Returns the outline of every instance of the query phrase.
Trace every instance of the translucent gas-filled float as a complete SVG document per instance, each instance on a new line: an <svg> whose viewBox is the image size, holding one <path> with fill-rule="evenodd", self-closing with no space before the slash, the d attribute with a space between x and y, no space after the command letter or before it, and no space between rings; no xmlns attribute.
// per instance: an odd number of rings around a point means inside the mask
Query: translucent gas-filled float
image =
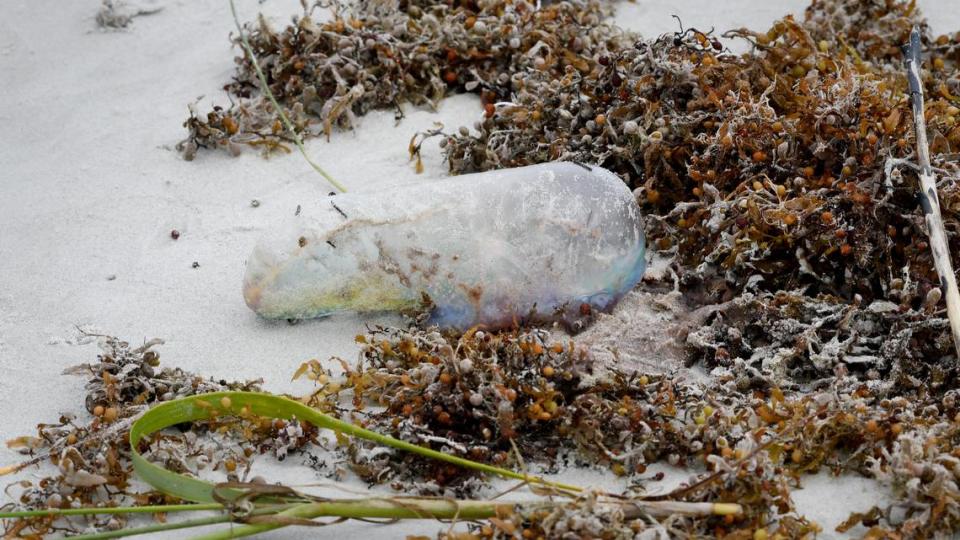
<svg viewBox="0 0 960 540"><path fill-rule="evenodd" d="M557 321L572 325L594 311L607 311L642 278L645 267L645 244L640 210L631 191L616 175L600 167L559 162L452 177L370 192L334 195L302 210L301 214L261 240L248 260L244 285L245 302L261 316L274 319L299 319L319 317L343 311L414 311L429 304L429 322L448 328L465 329L479 324L493 329L518 324Z"/></svg>

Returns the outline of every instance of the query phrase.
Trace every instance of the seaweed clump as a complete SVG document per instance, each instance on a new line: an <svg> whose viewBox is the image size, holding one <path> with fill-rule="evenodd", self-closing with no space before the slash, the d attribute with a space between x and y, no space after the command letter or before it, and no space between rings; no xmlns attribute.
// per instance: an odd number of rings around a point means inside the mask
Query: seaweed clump
<svg viewBox="0 0 960 540"><path fill-rule="evenodd" d="M905 389L923 385L933 393L948 392L956 387L957 364L947 319L933 316L939 296L934 294L922 301L909 291L897 290L898 295L890 297L901 301L877 300L868 303L860 299L850 302L828 295L811 298L794 291L744 293L705 319L705 324L689 333L685 340L691 363L698 363L709 368L744 364L753 375L739 383L742 391L750 390L753 380L764 377L793 388L821 388L832 383L839 369L863 380L895 384Z"/></svg>
<svg viewBox="0 0 960 540"><path fill-rule="evenodd" d="M923 22L910 3L836 1L812 3L802 23L786 16L765 33L739 29L723 36L747 39L753 50L740 56L723 53L717 37L692 29L596 56L588 70L571 69L564 79L553 78L550 71L522 70L523 90L514 88L509 103L501 103L474 131L450 134L445 146L452 172L457 173L557 159L596 163L615 171L634 188L651 221L648 231L655 247L675 258L686 289L699 291L712 301L730 300L750 285L771 291L802 289L809 295L830 294L850 301L856 294L868 301L886 298L904 276L929 287L937 285L917 197L917 173L908 161L913 157L911 116L900 44L905 43L911 27ZM931 62L923 72L934 163L944 179L940 194L946 221L955 227L960 200L955 181L959 173L952 156L960 143L957 66L960 35L924 39Z"/></svg>
<svg viewBox="0 0 960 540"><path fill-rule="evenodd" d="M550 469L571 464L601 466L632 481L627 495L652 500L695 502L736 501L745 507L741 517L691 516L676 512L656 522L661 531L675 535L776 534L797 538L820 528L799 514L790 494L809 473L856 474L876 479L891 491L891 504L853 515L841 530L864 524L876 534L897 534L919 539L938 531L960 531L960 499L954 487L960 478L954 447L960 436L958 390L900 383L907 378L875 381L837 366L834 377L812 386L789 388L740 360L712 369L710 382L685 380L683 374L625 374L613 371L595 371L576 343L552 340L541 330L494 334L479 331L448 338L430 330L376 329L357 340L361 342L361 365L335 378L317 362L308 363L297 373L318 382L316 391L304 400L329 411L330 404L351 398L354 408L334 413L382 433L476 461L518 468L536 465ZM371 484L386 483L398 490L450 496L474 496L481 486L470 472L358 441L343 441L342 450L353 471ZM597 527L606 535L626 534L639 526L622 515L579 519L590 513L589 497L548 513L532 508L475 530L480 536L508 537L529 528L531 537L571 532L599 534L583 527ZM702 472L669 493L651 496L644 489L660 476L647 469L658 462Z"/></svg>
<svg viewBox="0 0 960 540"><path fill-rule="evenodd" d="M245 32L267 78L268 87L285 109L300 136L330 135L334 128L352 128L356 117L374 108L393 108L399 122L406 104L434 106L449 93L459 91L478 92L489 106L505 96L515 62L538 63L536 50L547 48L542 40L563 40L582 50L593 47L593 40L608 41L606 32L594 30L610 12L598 1L553 4L539 10L530 2L495 2L455 5L444 2L401 2L398 10L378 2L361 2L350 10L335 9L332 22L314 22L313 13L320 3L306 9L293 25L277 32L261 17L256 25L246 25ZM185 124L190 134L179 146L188 160L193 158L199 148L224 148L238 154L244 146L261 146L270 151L291 143L269 101L259 93L259 83L249 57L237 57L237 74L226 90L238 99L230 108L216 107L203 118L193 107Z"/></svg>
<svg viewBox="0 0 960 540"><path fill-rule="evenodd" d="M260 381L234 382L205 378L178 368L160 367L160 358L155 348L162 340L151 340L138 347L113 337L99 335L101 352L95 362L72 367L65 373L88 377L83 404L90 416L83 418L73 413L63 413L57 422L38 424L36 436L22 436L7 442L7 446L33 457L16 467L3 469L4 474L47 462L54 464L56 473L36 480L23 480L7 488L6 494L16 501L3 505L1 509L36 510L126 505L139 506L180 502L160 492L142 488L136 481L130 456L129 431L134 421L153 404L197 394L229 390L261 391ZM287 423L242 425L234 419L225 419L219 423L195 423L151 441L145 451L146 456L172 470L197 474L203 471L216 471L235 481L244 472L255 454L270 452L279 455L302 447L316 432L308 430L297 439L291 440ZM64 518L50 515L3 521L4 537L41 537L49 534L115 530L123 528L127 522L125 515ZM246 437L222 437L214 441L205 435L215 435L220 428L245 433Z"/></svg>
<svg viewBox="0 0 960 540"><path fill-rule="evenodd" d="M577 535L624 537L653 532L680 536L801 537L821 529L798 513L790 494L809 472L855 473L872 478L891 489L891 504L853 514L838 530L862 526L872 535L918 538L960 530L959 468L956 447L960 440L960 404L957 390L933 391L925 385L905 386L869 380L838 370L837 377L815 389L785 389L740 361L713 370L709 383L685 380L683 375L634 374L594 371L581 349L567 339L553 341L540 329L497 334L473 332L455 339L427 330L376 329L360 338L362 365L336 376L317 362L307 362L295 375L309 377L318 387L302 401L379 432L476 461L514 468L560 466L568 463L601 464L632 481L623 499L665 503L662 512L600 511L589 494L549 510L522 506L472 528L472 534L484 538ZM20 485L19 502L8 506L33 509L122 504L144 505L176 502L155 491L135 491L126 441L130 423L150 403L168 398L120 391L131 380L178 387L175 396L226 389L258 390L256 383L222 383L168 368L144 375L156 366L155 341L135 350L116 340L107 340L99 363L81 368L92 373L87 403L93 404L93 418L87 426L66 415L57 425L40 424L37 437L23 437L10 442L37 456L29 464L53 459L59 474ZM200 475L214 471L234 482L246 479L252 458L266 452L282 458L290 451L301 452L306 463L322 464L314 454L318 431L300 422L219 416L155 435L139 450L172 471ZM466 471L338 436L341 456L360 477L372 483L390 483L396 490L438 493L446 496L476 493L483 485ZM47 515L4 522L6 535L78 531L77 524ZM670 492L653 495L646 491L651 481L662 477L647 467L661 461L699 472ZM698 515L670 509L669 502L734 502L744 507L741 515ZM123 528L123 516L86 522L91 531ZM118 365L117 380L101 375ZM350 398L353 408L340 406Z"/></svg>
<svg viewBox="0 0 960 540"><path fill-rule="evenodd" d="M493 0L471 4L402 1L395 11L373 2L335 11L332 22L314 23L313 6L282 31L274 31L263 19L246 29L272 90L303 136L329 135L334 128L352 127L354 117L375 108L393 108L401 119L403 104L433 104L452 91L478 93L485 111L482 120L447 135L441 129L423 136L439 136L453 174L561 160L595 163L617 172L636 192L650 219L648 232L654 246L675 258L685 287L715 301L731 299L752 283L770 291L803 288L809 295L830 294L850 301L857 294L868 300L887 298L904 272L916 283L937 286L917 200L909 104L901 48L914 24L927 28L912 2L813 1L801 22L787 15L767 31L735 30L720 36L690 28L647 41L608 22L609 8L595 1L567 1L542 6ZM955 227L960 200L952 157L959 144L960 34L933 37L925 32L923 42L929 62L923 71L933 163L943 179L940 196L947 227ZM238 57L236 79L226 89L238 99L228 110L216 106L205 118L192 111L182 151L191 159L199 147L240 149L245 145L283 147L286 136L270 105L260 94L249 58ZM752 50L742 55L729 54L724 40L747 39Z"/></svg>

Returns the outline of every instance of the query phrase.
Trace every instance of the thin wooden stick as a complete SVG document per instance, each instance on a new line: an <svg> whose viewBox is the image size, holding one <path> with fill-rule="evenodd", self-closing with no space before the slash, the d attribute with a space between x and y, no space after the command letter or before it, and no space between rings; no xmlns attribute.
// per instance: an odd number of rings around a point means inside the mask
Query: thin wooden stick
<svg viewBox="0 0 960 540"><path fill-rule="evenodd" d="M957 353L960 361L960 294L951 261L947 236L944 228L936 186L936 179L930 163L929 151L924 113L924 98L922 82L920 77L921 55L920 29L915 26L911 32L909 44L905 47L907 71L916 135L920 185L921 202L925 216L934 264L940 278L941 288L946 298L947 312Z"/></svg>

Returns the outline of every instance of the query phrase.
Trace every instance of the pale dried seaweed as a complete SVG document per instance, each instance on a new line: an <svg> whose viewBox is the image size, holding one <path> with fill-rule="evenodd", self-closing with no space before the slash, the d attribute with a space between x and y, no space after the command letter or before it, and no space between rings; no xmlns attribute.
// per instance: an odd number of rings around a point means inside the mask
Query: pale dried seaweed
<svg viewBox="0 0 960 540"><path fill-rule="evenodd" d="M831 383L839 368L865 380L896 382L907 387L925 386L932 392L940 393L955 388L956 365L952 357L952 344L946 319L935 315L935 307L912 291L901 288L891 297L900 301L878 300L868 303L861 300L850 302L831 296L807 297L798 292L746 293L713 312L704 325L689 333L686 338L691 362L700 362L709 367L728 367L741 361L759 377L797 388L814 388ZM747 391L752 385L743 380L741 390ZM905 288L912 289L917 285L910 284Z"/></svg>
<svg viewBox="0 0 960 540"><path fill-rule="evenodd" d="M5 492L14 502L3 505L3 509L36 510L50 508L75 508L102 505L143 505L169 502L169 498L158 492L143 489L135 480L129 456L128 434L132 423L152 404L195 394L226 390L260 390L259 381L242 383L208 379L176 368L159 368L159 355L154 348L164 342L158 339L151 340L138 347L110 336L97 336L102 351L95 362L69 368L66 373L88 377L83 405L91 416L85 418L77 413L64 413L56 423L38 425L36 436L22 436L7 442L7 446L34 457L12 470L20 470L49 461L57 467L57 474L43 477L38 481L24 480L8 486ZM208 467L232 473L252 455L239 445L226 446L197 440L197 433L205 433L204 426L196 425L196 432L189 430L155 442L154 457L179 470L192 471ZM4 534L10 536L40 536L56 532L73 533L86 530L113 530L123 527L127 519L123 516L61 518L54 516L41 516L32 518L4 521ZM264 443L274 438L273 426L264 426L271 435L262 437Z"/></svg>

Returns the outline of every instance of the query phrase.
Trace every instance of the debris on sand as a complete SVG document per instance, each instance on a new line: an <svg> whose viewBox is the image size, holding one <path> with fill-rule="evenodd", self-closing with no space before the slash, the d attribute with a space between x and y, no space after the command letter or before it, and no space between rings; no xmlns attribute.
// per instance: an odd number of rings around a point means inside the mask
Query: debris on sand
<svg viewBox="0 0 960 540"><path fill-rule="evenodd" d="M136 17L156 14L163 10L163 7L147 8L140 8L131 6L124 2L112 0L102 0L102 4L96 16L96 22L99 28L117 30L127 28Z"/></svg>
<svg viewBox="0 0 960 540"><path fill-rule="evenodd" d="M23 436L7 442L7 446L33 457L25 463L1 471L6 474L50 461L56 466L56 474L35 480L21 480L5 492L15 501L13 507L22 510L62 509L101 506L162 504L170 499L158 491L138 490L130 460L129 431L134 421L153 404L196 394L227 390L260 390L260 380L241 383L211 380L176 368L160 367L160 358L156 348L164 342L158 338L137 347L113 337L97 335L101 351L96 362L71 367L66 374L88 377L82 406L88 414L77 412L64 412L56 423L38 423L36 436ZM198 440L197 435L206 432L198 427L196 432L189 429L157 441L149 454L173 469L198 471L205 468L234 472L239 462L241 470L252 454L239 443L225 445L219 441ZM90 516L87 523L81 515L66 521L55 516L40 516L4 522L4 536L41 536L59 531L112 530L122 528L126 522L125 516Z"/></svg>
<svg viewBox="0 0 960 540"><path fill-rule="evenodd" d="M898 534L907 539L960 530L960 498L956 490L956 443L960 438L958 390L897 381L870 380L837 367L834 379L801 389L787 388L741 359L711 371L709 380L690 379L685 373L649 374L599 368L573 339L555 340L543 328L446 336L432 329L380 329L359 337L360 363L354 368L344 362L342 376L317 361L305 362L293 377L313 380L317 388L299 401L364 428L452 455L516 470L532 466L556 470L571 464L601 466L632 481L625 495L649 502L738 502L743 513L732 517L668 512L661 516L599 513L586 522L580 519L593 512L589 495L547 512L522 510L474 527L480 537L510 538L511 528L537 534L601 530L605 536L630 535L650 528L676 535L782 535L793 539L820 529L797 512L789 493L811 472L859 474L876 479L891 491L891 505L852 515L841 530L863 524L876 534ZM96 363L70 370L90 376L85 405L93 413L89 423L67 414L56 424L39 424L37 437L18 437L7 445L36 456L28 465L51 459L58 466L56 475L20 484L14 509L76 508L104 504L144 505L179 502L157 492L139 490L133 481L128 434L132 421L151 403L218 390L258 390L257 383L226 383L159 366L155 340L135 349L113 338L104 338L104 352ZM255 455L267 453L282 459L292 454L330 475L315 427L299 422L217 415L156 436L139 450L150 460L178 473L196 476L218 474L230 481L245 480ZM469 471L357 439L340 437L336 450L359 477L371 483L387 483L401 491L456 497L480 493L482 480ZM73 521L54 516L35 516L4 521L5 534L44 534L58 530L111 530L125 526L125 517ZM658 462L688 468L695 476L667 493L651 495L645 491L654 479L647 467Z"/></svg>

